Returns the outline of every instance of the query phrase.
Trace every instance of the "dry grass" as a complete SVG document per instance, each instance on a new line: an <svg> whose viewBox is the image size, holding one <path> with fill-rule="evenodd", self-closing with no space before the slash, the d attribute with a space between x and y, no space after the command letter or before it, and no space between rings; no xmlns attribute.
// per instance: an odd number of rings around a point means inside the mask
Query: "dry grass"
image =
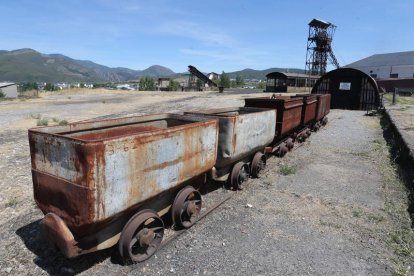
<svg viewBox="0 0 414 276"><path fill-rule="evenodd" d="M42 97L53 95L58 95L87 94L101 94L112 93L110 94L117 93L125 93L125 91L117 90L113 90L102 88L93 89L85 88L72 88L68 89L64 89L56 91L43 91L38 94Z"/></svg>
<svg viewBox="0 0 414 276"><path fill-rule="evenodd" d="M414 105L414 96L412 97L405 97L397 95L396 96L396 104L405 105ZM388 93L384 95L384 99L390 103L391 105L392 101L393 95L392 93Z"/></svg>

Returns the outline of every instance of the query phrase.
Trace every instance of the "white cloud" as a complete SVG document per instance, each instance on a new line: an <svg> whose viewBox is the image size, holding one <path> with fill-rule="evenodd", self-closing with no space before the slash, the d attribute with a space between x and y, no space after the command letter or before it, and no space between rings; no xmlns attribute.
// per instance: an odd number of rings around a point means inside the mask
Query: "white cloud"
<svg viewBox="0 0 414 276"><path fill-rule="evenodd" d="M245 65L257 63L265 60L269 53L265 51L255 51L244 48L231 49L223 49L211 50L205 49L201 50L187 49L180 49L179 51L184 54L196 56L206 57L212 59L214 59L218 61L231 62L235 64Z"/></svg>
<svg viewBox="0 0 414 276"><path fill-rule="evenodd" d="M201 26L195 23L187 21L171 21L161 25L155 31L166 34L184 37L191 38L203 43L205 46L218 47L233 47L237 45L238 41L231 36L219 30L206 26Z"/></svg>

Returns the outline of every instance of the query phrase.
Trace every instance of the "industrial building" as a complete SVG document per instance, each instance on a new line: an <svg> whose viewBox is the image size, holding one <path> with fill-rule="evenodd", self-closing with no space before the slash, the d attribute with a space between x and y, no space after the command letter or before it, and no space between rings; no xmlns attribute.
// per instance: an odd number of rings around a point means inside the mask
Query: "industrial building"
<svg viewBox="0 0 414 276"><path fill-rule="evenodd" d="M414 78L414 51L409 51L405 52L401 52L381 54L376 54L352 63L344 67L357 69L367 74L376 79L386 79L391 78L395 79L408 78Z"/></svg>
<svg viewBox="0 0 414 276"><path fill-rule="evenodd" d="M414 91L414 51L409 51L405 52L401 52L381 54L376 54L350 64L344 67L357 69L367 74L376 80L380 89L390 92L408 89Z"/></svg>
<svg viewBox="0 0 414 276"><path fill-rule="evenodd" d="M9 82L0 82L0 92L2 92L5 96L5 98L17 98L18 96L17 88L17 84Z"/></svg>
<svg viewBox="0 0 414 276"><path fill-rule="evenodd" d="M276 72L272 72L266 75L266 92L287 92L287 86L296 87L312 87L316 82L319 78L319 76L309 75L297 73L288 73Z"/></svg>

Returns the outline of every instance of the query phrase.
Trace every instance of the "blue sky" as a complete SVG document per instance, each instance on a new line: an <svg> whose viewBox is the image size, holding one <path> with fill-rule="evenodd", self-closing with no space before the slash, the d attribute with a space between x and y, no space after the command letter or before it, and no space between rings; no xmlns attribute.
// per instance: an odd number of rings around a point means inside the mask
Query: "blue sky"
<svg viewBox="0 0 414 276"><path fill-rule="evenodd" d="M76 59L86 59L111 67L127 67L133 69L144 69L155 64L166 66L177 72L185 72L189 63L203 71L228 72L246 68L265 69L272 67L295 68L304 68L309 21L313 18L319 18L333 23L338 26L334 38L333 47L340 64L344 65L373 54L380 53L414 50L414 34L412 28L414 24L414 1L410 0L385 1L381 0L337 1L330 0L264 1L225 0L195 1L167 1L160 0L146 1L124 0L68 0L64 1L54 0L31 1L27 0L1 0L0 5L1 14L0 21L0 30L1 36L0 49L11 50L22 48L31 48L44 53L60 53Z"/></svg>

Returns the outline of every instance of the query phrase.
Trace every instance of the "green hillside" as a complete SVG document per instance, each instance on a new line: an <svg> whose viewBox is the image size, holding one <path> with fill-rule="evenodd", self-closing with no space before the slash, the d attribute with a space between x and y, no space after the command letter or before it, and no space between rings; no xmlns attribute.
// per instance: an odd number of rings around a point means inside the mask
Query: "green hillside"
<svg viewBox="0 0 414 276"><path fill-rule="evenodd" d="M155 65L143 70L134 70L126 68L112 68L84 60L77 60L58 54L43 54L31 49L21 49L12 51L0 51L0 81L27 82L117 82L137 79L141 76L159 77L174 74L174 72L168 68L159 65Z"/></svg>

